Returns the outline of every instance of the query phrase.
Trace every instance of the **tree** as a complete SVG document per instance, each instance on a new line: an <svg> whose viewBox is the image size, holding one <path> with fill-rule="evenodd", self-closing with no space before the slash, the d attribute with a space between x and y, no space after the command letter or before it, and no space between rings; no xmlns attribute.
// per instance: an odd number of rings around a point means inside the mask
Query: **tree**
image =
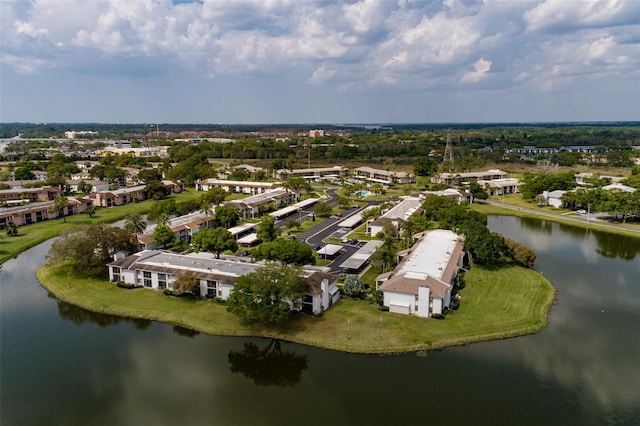
<svg viewBox="0 0 640 426"><path fill-rule="evenodd" d="M88 215L91 219L92 218L94 217L96 212L96 207L92 204L88 204L90 205L87 205L84 211L84 213Z"/></svg>
<svg viewBox="0 0 640 426"><path fill-rule="evenodd" d="M302 225L295 220L295 219L290 218L286 220L283 226L286 228L290 230L292 230L301 226Z"/></svg>
<svg viewBox="0 0 640 426"><path fill-rule="evenodd" d="M344 281L343 288L343 292L348 296L355 298L362 298L364 295L364 288L362 282L358 276L354 274L348 274Z"/></svg>
<svg viewBox="0 0 640 426"><path fill-rule="evenodd" d="M465 235L465 249L469 254L474 263L487 265L499 263L505 259L511 257L510 251L503 237L498 234L490 232L486 227L474 226L466 230Z"/></svg>
<svg viewBox="0 0 640 426"><path fill-rule="evenodd" d="M397 252L394 246L394 241L392 238L386 237L381 245L372 256L371 260L374 266L380 269L383 273L389 270L393 269L396 263L396 256Z"/></svg>
<svg viewBox="0 0 640 426"><path fill-rule="evenodd" d="M245 321L256 322L261 322L269 324L280 324L287 320L292 314L292 307L299 308L306 293L305 283L300 268L283 265L268 264L251 273L237 278L233 289L227 301L228 311Z"/></svg>
<svg viewBox="0 0 640 426"><path fill-rule="evenodd" d="M316 261L312 248L306 244L294 240L278 239L273 241L261 244L252 250L252 256L259 260L264 260L279 261L286 265L314 265Z"/></svg>
<svg viewBox="0 0 640 426"><path fill-rule="evenodd" d="M427 220L437 221L441 219L440 218L448 209L452 208L458 205L454 199L447 197L443 197L435 195L427 195L424 200L423 205L423 212Z"/></svg>
<svg viewBox="0 0 640 426"><path fill-rule="evenodd" d="M225 201L226 197L228 196L228 192L223 189L219 187L213 187L203 194L201 195L200 199L200 203L205 204L214 205L218 205Z"/></svg>
<svg viewBox="0 0 640 426"><path fill-rule="evenodd" d="M237 208L225 206L217 206L215 209L215 217L219 224L223 225L227 228L231 228L237 224L240 218L241 214L240 210Z"/></svg>
<svg viewBox="0 0 640 426"><path fill-rule="evenodd" d="M488 193L484 187L480 185L477 181L471 181L469 186L469 190L473 196L474 199L479 199L484 200L488 199Z"/></svg>
<svg viewBox="0 0 640 426"><path fill-rule="evenodd" d="M17 236L18 234L18 228L14 221L9 221L6 226L6 234L10 236Z"/></svg>
<svg viewBox="0 0 640 426"><path fill-rule="evenodd" d="M66 208L69 206L68 198L64 196L59 196L54 199L53 204L49 210L47 210L51 213L53 213L57 212L59 216L62 216L63 218L64 223L66 223L66 216L64 210Z"/></svg>
<svg viewBox="0 0 640 426"><path fill-rule="evenodd" d="M194 276L191 272L180 273L176 278L171 284L173 290L175 294L179 296L187 293L191 293L195 295L199 295L199 287L200 283L198 278Z"/></svg>
<svg viewBox="0 0 640 426"><path fill-rule="evenodd" d="M153 235L154 241L157 246L162 247L171 247L176 242L177 238L173 231L172 231L170 227L164 224L158 224L154 230Z"/></svg>
<svg viewBox="0 0 640 426"><path fill-rule="evenodd" d="M147 182L145 189L147 198L152 198L156 200L160 200L167 196L171 193L171 189L160 181L155 180Z"/></svg>
<svg viewBox="0 0 640 426"><path fill-rule="evenodd" d="M162 173L159 169L155 168L150 169L149 168L143 169L139 171L137 177L140 181L144 183L148 183L154 181L161 181L163 177Z"/></svg>
<svg viewBox="0 0 640 426"><path fill-rule="evenodd" d="M86 181L81 180L78 184L77 187L78 191L85 195L90 193L92 191L93 187L92 185L85 182Z"/></svg>
<svg viewBox="0 0 640 426"><path fill-rule="evenodd" d="M435 174L438 166L436 160L432 158L428 157L420 157L416 159L413 165L413 171L415 175L420 176L429 176Z"/></svg>
<svg viewBox="0 0 640 426"><path fill-rule="evenodd" d="M139 213L134 212L126 216L124 222L124 229L129 232L135 236L144 232L147 226L147 224L142 215Z"/></svg>
<svg viewBox="0 0 640 426"><path fill-rule="evenodd" d="M156 201L151 207L147 217L150 220L158 220L161 216L165 215L169 217L177 212L177 208L175 200L176 199L171 198L161 201Z"/></svg>
<svg viewBox="0 0 640 426"><path fill-rule="evenodd" d="M249 179L249 173L246 169L242 168L236 168L229 174L228 179L230 180L241 181L245 181Z"/></svg>
<svg viewBox="0 0 640 426"><path fill-rule="evenodd" d="M203 251L212 252L219 258L221 253L228 250L234 251L238 249L238 246L232 234L225 227L220 227L213 229L202 229L193 236L191 243L195 252Z"/></svg>
<svg viewBox="0 0 640 426"><path fill-rule="evenodd" d="M47 255L48 261L56 263L68 262L77 270L92 273L98 272L103 274L107 272L106 264L113 260L113 255L118 252L124 252L129 253L135 251L135 243L132 239L130 233L118 227L112 227L102 224L94 224L87 226L74 228L63 232L52 245Z"/></svg>
<svg viewBox="0 0 640 426"><path fill-rule="evenodd" d="M264 215L257 227L257 238L264 242L268 242L272 241L276 239L280 233L279 229L275 225L275 220L272 216Z"/></svg>
<svg viewBox="0 0 640 426"><path fill-rule="evenodd" d="M324 202L319 202L314 206L313 211L317 216L326 217L327 217L332 214L333 209L328 203Z"/></svg>
<svg viewBox="0 0 640 426"><path fill-rule="evenodd" d="M290 175L283 184L283 187L289 190L300 193L301 192L311 192L311 187L308 181L298 176Z"/></svg>

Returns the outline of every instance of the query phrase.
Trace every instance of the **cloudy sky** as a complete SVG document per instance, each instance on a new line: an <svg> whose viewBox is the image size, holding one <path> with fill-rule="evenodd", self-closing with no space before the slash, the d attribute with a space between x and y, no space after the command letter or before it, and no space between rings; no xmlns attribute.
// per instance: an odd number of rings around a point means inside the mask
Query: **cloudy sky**
<svg viewBox="0 0 640 426"><path fill-rule="evenodd" d="M463 1L459 0L429 1L250 1L91 0L1 0L0 5L0 121L45 122L188 123L366 123L507 122L640 120L640 1L632 0Z"/></svg>

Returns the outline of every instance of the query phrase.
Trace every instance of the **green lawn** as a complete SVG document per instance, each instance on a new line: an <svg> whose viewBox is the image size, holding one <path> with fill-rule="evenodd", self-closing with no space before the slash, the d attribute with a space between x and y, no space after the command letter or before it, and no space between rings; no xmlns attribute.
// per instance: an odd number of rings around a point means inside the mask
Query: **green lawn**
<svg viewBox="0 0 640 426"><path fill-rule="evenodd" d="M38 280L58 298L92 311L160 321L214 335L265 336L335 350L364 353L382 353L425 350L534 333L546 327L548 313L555 296L555 289L545 278L534 270L517 267L489 270L477 267L466 274L467 287L461 292L462 297L460 309L449 314L444 321L382 312L368 302L349 299L342 299L321 317L300 315L286 325L276 328L243 324L226 312L226 306L209 300L192 300L168 297L157 291L142 289L126 290L101 280L70 274L60 265L53 267L43 265L38 271Z"/></svg>

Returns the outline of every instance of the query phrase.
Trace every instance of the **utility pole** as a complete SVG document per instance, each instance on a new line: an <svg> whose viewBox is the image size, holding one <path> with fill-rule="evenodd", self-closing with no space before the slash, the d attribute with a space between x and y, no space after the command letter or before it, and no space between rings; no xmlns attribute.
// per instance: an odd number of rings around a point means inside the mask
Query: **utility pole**
<svg viewBox="0 0 640 426"><path fill-rule="evenodd" d="M453 165L453 150L451 144L451 133L449 128L447 131L447 137L445 149L443 157L443 166L445 165L448 160L449 162L449 173L451 173Z"/></svg>

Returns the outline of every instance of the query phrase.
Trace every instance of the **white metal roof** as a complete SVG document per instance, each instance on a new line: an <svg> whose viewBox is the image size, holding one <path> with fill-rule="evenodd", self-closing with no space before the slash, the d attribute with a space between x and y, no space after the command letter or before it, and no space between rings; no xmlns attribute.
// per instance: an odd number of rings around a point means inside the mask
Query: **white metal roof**
<svg viewBox="0 0 640 426"><path fill-rule="evenodd" d="M426 274L440 280L449 262L452 254L459 238L457 234L449 230L438 229L426 232L424 237L418 242L399 269L397 274L404 274L407 278L426 279Z"/></svg>
<svg viewBox="0 0 640 426"><path fill-rule="evenodd" d="M328 244L323 247L316 252L320 255L323 255L332 256L338 253L343 247L341 245L329 244Z"/></svg>

